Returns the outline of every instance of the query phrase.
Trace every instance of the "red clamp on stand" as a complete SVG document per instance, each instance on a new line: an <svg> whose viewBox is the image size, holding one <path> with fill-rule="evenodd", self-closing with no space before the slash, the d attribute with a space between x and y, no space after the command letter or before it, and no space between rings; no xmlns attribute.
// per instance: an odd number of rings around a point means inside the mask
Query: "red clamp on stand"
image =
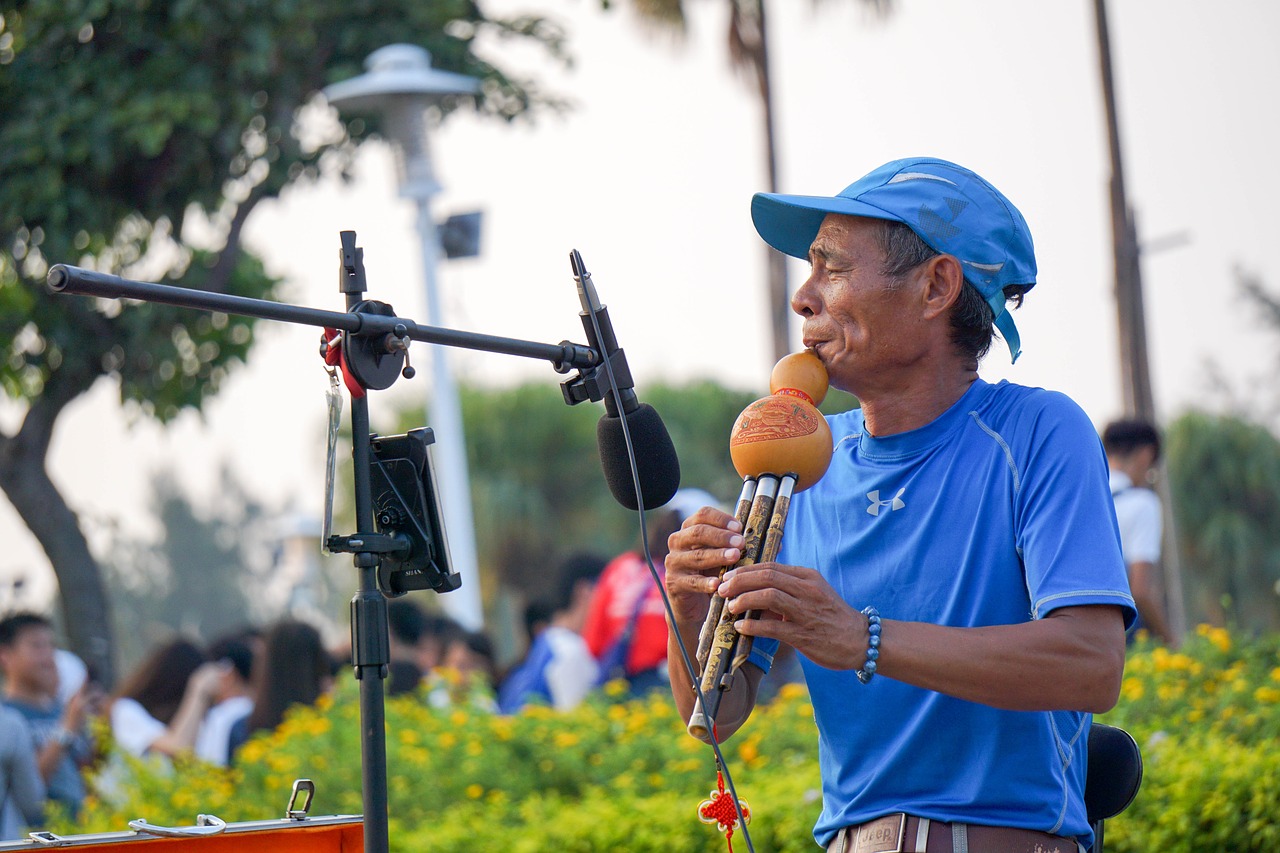
<svg viewBox="0 0 1280 853"><path fill-rule="evenodd" d="M353 376L343 357L342 338L342 332L333 328L325 327L321 339L320 353L326 365L340 371L345 385L353 398L357 399L365 396L366 391Z"/></svg>

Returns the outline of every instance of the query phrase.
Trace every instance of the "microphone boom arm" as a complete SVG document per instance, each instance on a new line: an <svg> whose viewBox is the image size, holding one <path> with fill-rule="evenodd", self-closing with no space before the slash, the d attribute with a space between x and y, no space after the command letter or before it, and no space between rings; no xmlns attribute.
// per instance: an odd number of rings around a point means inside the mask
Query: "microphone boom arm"
<svg viewBox="0 0 1280 853"><path fill-rule="evenodd" d="M338 312L163 284L138 281L68 265L56 264L48 272L47 284L51 291L107 298L125 298L306 325L332 328L362 336L392 335L421 342L550 361L558 374L574 369L588 370L601 364L601 355L590 347L563 341L559 344L550 344L423 325L389 314L378 314L365 311Z"/></svg>

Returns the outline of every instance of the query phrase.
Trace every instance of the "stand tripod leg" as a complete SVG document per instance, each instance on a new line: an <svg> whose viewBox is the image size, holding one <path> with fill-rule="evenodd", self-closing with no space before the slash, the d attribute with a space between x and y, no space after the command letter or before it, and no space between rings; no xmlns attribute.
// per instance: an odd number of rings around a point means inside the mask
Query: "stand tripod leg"
<svg viewBox="0 0 1280 853"><path fill-rule="evenodd" d="M387 853L389 842L384 683L390 661L387 608L386 599L377 587L378 555L363 552L354 554L354 563L359 575L358 591L352 602L352 652L356 678L359 682L365 853ZM370 459L368 403L365 397L352 400L352 443L357 531L374 531L369 464Z"/></svg>

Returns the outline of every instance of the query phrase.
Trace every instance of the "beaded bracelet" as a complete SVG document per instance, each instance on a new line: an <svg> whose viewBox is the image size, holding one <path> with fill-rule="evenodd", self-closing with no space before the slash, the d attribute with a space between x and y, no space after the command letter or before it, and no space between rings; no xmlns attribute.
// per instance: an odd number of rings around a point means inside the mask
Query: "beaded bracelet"
<svg viewBox="0 0 1280 853"><path fill-rule="evenodd" d="M863 667L855 672L859 680L864 685L870 682L876 673L881 635L881 618L876 608L869 606L860 611L868 620L869 645L866 654L866 660Z"/></svg>

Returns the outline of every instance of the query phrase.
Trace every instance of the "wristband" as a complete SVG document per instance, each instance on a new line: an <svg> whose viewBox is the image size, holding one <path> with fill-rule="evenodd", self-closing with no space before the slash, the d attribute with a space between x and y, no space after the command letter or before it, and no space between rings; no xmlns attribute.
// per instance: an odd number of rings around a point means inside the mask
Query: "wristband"
<svg viewBox="0 0 1280 853"><path fill-rule="evenodd" d="M865 663L861 669L857 670L856 674L860 682L865 685L871 681L876 672L881 636L881 618L876 608L868 606L861 611L868 620L868 646Z"/></svg>

